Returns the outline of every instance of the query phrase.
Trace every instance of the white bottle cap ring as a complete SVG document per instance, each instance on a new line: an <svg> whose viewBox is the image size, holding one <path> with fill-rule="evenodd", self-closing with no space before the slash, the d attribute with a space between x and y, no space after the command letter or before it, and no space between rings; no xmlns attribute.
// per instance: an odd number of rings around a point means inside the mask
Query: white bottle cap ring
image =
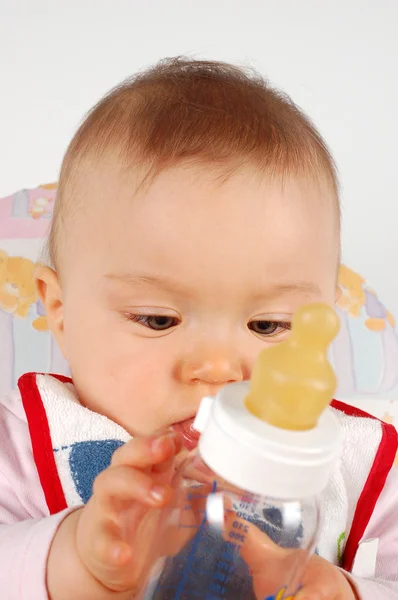
<svg viewBox="0 0 398 600"><path fill-rule="evenodd" d="M202 433L199 443L199 452L206 464L218 475L232 484L250 492L287 500L299 499L319 494L325 489L333 468L341 453L342 440L340 424L331 407L323 412L316 427L307 431L297 431L285 430L269 425L251 414L245 406L245 399L249 390L249 382L241 382L228 385L222 389L216 398L204 398L194 425Z"/></svg>

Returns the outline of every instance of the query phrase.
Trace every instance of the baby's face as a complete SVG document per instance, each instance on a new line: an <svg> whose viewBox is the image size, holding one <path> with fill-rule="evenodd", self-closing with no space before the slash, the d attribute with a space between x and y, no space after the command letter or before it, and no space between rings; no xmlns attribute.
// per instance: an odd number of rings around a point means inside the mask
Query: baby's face
<svg viewBox="0 0 398 600"><path fill-rule="evenodd" d="M161 173L147 190L135 195L133 182L107 172L87 182L80 214L66 243L62 277L62 327L57 336L69 364L81 401L93 410L106 415L123 426L132 434L148 434L194 417L202 396L212 394L227 383L248 379L259 350L286 339L290 319L299 306L312 301L323 301L333 305L338 257L338 236L332 198L322 197L319 186L286 179L284 187L248 170L241 170L222 183L201 168L190 169L178 167Z"/></svg>

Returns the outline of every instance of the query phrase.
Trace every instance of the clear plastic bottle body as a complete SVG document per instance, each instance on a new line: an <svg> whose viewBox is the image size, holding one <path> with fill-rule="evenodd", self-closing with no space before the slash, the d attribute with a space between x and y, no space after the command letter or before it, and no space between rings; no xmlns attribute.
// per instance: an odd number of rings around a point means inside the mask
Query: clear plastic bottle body
<svg viewBox="0 0 398 600"><path fill-rule="evenodd" d="M219 478L202 460L199 453L195 450L181 466L175 478L175 495L172 505L166 509L158 534L157 547L157 559L151 571L145 591L140 597L144 600L254 600L283 599L293 597L300 585L308 560L315 548L320 521L320 502L318 497L301 500L281 500L260 496L237 488Z"/></svg>

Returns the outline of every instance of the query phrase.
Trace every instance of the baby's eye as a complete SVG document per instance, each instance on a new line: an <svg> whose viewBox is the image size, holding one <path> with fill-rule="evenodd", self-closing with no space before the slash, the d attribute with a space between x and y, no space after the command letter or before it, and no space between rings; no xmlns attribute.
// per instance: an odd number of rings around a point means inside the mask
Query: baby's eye
<svg viewBox="0 0 398 600"><path fill-rule="evenodd" d="M252 331L257 334L268 337L274 337L279 335L291 329L291 323L283 321L260 320L257 320L249 322L248 327Z"/></svg>
<svg viewBox="0 0 398 600"><path fill-rule="evenodd" d="M178 318L165 315L129 315L129 320L136 322L150 329L157 331L164 331L173 327L179 324L179 320Z"/></svg>

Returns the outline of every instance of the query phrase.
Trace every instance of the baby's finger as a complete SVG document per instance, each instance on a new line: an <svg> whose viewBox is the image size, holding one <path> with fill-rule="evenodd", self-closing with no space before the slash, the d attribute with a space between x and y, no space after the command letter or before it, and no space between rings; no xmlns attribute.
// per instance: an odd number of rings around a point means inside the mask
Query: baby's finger
<svg viewBox="0 0 398 600"><path fill-rule="evenodd" d="M111 466L123 465L130 465L140 469L144 469L171 459L176 454L180 447L179 435L173 432L170 432L162 436L146 438L136 438L125 444L115 451L112 457Z"/></svg>
<svg viewBox="0 0 398 600"><path fill-rule="evenodd" d="M164 473L170 470L171 466L175 464L175 460L176 456L180 454L183 447L183 439L181 434L177 433L174 439L175 450L173 455L171 456L169 460L162 462L156 464L152 466L151 473Z"/></svg>
<svg viewBox="0 0 398 600"><path fill-rule="evenodd" d="M153 482L151 476L139 470L123 465L111 467L104 471L96 478L93 488L93 496L98 504L106 511L120 510L121 506L128 506L131 502L136 501L149 506L160 506L166 503L171 497L171 491L169 486Z"/></svg>

